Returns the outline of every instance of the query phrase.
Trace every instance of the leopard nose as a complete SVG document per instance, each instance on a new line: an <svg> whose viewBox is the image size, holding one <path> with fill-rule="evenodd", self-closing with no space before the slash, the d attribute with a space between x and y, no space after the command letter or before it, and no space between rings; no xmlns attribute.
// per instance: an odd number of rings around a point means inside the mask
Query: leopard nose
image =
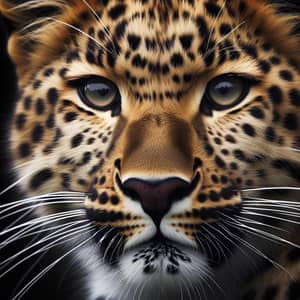
<svg viewBox="0 0 300 300"><path fill-rule="evenodd" d="M186 181L180 178L176 177L171 178L160 180L143 180L136 178L131 178L126 180L123 184L123 192L127 195L132 199L140 202L144 210L153 220L158 227L163 217L169 210L173 202L178 201L188 195L190 191L190 184Z"/></svg>

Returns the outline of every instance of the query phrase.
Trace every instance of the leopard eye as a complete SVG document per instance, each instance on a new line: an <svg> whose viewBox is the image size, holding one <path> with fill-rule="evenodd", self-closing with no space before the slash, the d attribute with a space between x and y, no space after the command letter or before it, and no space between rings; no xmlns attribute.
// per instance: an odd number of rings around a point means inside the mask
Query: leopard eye
<svg viewBox="0 0 300 300"><path fill-rule="evenodd" d="M250 86L250 80L244 77L232 74L227 74L216 77L209 82L207 86L206 93L207 100L211 109L218 110L222 110L230 108L236 105L242 101L246 97L249 92Z"/></svg>
<svg viewBox="0 0 300 300"><path fill-rule="evenodd" d="M77 82L77 87L78 93L82 101L87 105L95 109L103 111L112 110L118 106L120 106L120 102L121 98L120 93L116 85L111 81L105 78L101 77L95 77L93 78L81 79L79 85Z"/></svg>

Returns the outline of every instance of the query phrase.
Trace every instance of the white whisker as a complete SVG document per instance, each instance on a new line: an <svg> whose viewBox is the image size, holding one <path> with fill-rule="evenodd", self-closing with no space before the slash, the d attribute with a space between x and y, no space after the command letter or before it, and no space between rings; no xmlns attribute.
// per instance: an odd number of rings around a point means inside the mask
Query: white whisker
<svg viewBox="0 0 300 300"><path fill-rule="evenodd" d="M24 286L12 299L12 300L16 300L21 299L24 294L42 277L50 270L67 256L69 255L85 244L93 238L97 233L96 231L96 233L73 248L50 264L49 266L45 268Z"/></svg>

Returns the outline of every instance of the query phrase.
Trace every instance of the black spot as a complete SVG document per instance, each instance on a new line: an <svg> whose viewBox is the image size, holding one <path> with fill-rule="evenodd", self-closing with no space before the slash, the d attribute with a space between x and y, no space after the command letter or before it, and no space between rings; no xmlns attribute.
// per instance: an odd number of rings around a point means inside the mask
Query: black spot
<svg viewBox="0 0 300 300"><path fill-rule="evenodd" d="M24 106L25 110L29 110L31 107L32 101L31 96L30 98L29 96L25 98L24 102Z"/></svg>
<svg viewBox="0 0 300 300"><path fill-rule="evenodd" d="M289 92L289 97L291 104L295 106L300 107L300 92L296 89L291 89Z"/></svg>
<svg viewBox="0 0 300 300"><path fill-rule="evenodd" d="M257 51L255 47L251 45L247 44L242 44L241 46L242 48L245 52L247 54L253 58L257 58Z"/></svg>
<svg viewBox="0 0 300 300"><path fill-rule="evenodd" d="M45 168L37 173L33 176L30 182L30 185L31 189L36 189L38 188L44 183L53 177L54 174L52 170L48 168Z"/></svg>
<svg viewBox="0 0 300 300"><path fill-rule="evenodd" d="M198 201L202 203L206 201L207 199L207 198L206 194L201 193L201 194L198 195Z"/></svg>
<svg viewBox="0 0 300 300"><path fill-rule="evenodd" d="M262 49L266 52L270 51L272 48L271 44L269 43L265 43L262 45Z"/></svg>
<svg viewBox="0 0 300 300"><path fill-rule="evenodd" d="M54 113L50 113L46 121L46 126L50 129L55 127L55 118Z"/></svg>
<svg viewBox="0 0 300 300"><path fill-rule="evenodd" d="M119 204L119 200L120 201L118 196L117 195L113 195L112 197L111 195L111 202L114 206L115 205Z"/></svg>
<svg viewBox="0 0 300 300"><path fill-rule="evenodd" d="M107 61L108 65L112 68L114 68L115 64L119 54L120 54L121 50L120 46L119 45L116 40L113 40L108 43L106 47L107 51Z"/></svg>
<svg viewBox="0 0 300 300"><path fill-rule="evenodd" d="M283 122L285 128L289 130L294 130L298 129L298 120L297 115L292 113L289 113L285 115Z"/></svg>
<svg viewBox="0 0 300 300"><path fill-rule="evenodd" d="M236 139L231 135L226 135L225 138L225 140L231 143L236 143Z"/></svg>
<svg viewBox="0 0 300 300"><path fill-rule="evenodd" d="M116 36L119 38L123 37L125 33L127 25L128 25L128 22L125 20L123 20L123 21L119 23L116 27L115 32L116 32Z"/></svg>
<svg viewBox="0 0 300 300"><path fill-rule="evenodd" d="M210 200L216 202L217 200L218 202L220 198L218 193L212 190L211 192L210 190L209 196Z"/></svg>
<svg viewBox="0 0 300 300"><path fill-rule="evenodd" d="M265 115L263 110L260 108L256 106L253 107L249 110L251 115L256 118L259 119L263 119Z"/></svg>
<svg viewBox="0 0 300 300"><path fill-rule="evenodd" d="M185 73L183 77L184 82L188 82L187 83L191 81L192 79L192 75L189 73Z"/></svg>
<svg viewBox="0 0 300 300"><path fill-rule="evenodd" d="M42 115L44 113L45 109L45 104L43 100L44 99L39 98L36 103L36 112L38 115Z"/></svg>
<svg viewBox="0 0 300 300"><path fill-rule="evenodd" d="M96 189L93 187L89 190L88 195L89 193L89 198L91 201L95 201L98 197L98 193Z"/></svg>
<svg viewBox="0 0 300 300"><path fill-rule="evenodd" d="M259 63L259 66L262 72L266 74L266 73L270 72L271 68L270 64L265 60L261 60Z"/></svg>
<svg viewBox="0 0 300 300"><path fill-rule="evenodd" d="M193 35L189 34L183 34L185 35L181 35L179 38L181 45L184 50L188 50L191 46L193 39Z"/></svg>
<svg viewBox="0 0 300 300"><path fill-rule="evenodd" d="M207 154L207 155L211 156L214 152L214 151L213 147L209 144L205 144L204 148Z"/></svg>
<svg viewBox="0 0 300 300"><path fill-rule="evenodd" d="M229 200L234 196L235 192L234 194L234 189L231 187L224 187L226 188L222 188L221 193L220 193L222 197L226 200Z"/></svg>
<svg viewBox="0 0 300 300"><path fill-rule="evenodd" d="M238 170L238 164L234 162L231 162L229 166L231 170Z"/></svg>
<svg viewBox="0 0 300 300"><path fill-rule="evenodd" d="M124 4L118 4L116 5L110 9L108 13L111 19L115 20L119 18L121 16L125 14L126 9L126 5Z"/></svg>
<svg viewBox="0 0 300 300"><path fill-rule="evenodd" d="M266 140L271 141L269 142L274 142L276 138L276 134L274 128L270 127L267 127L265 133Z"/></svg>
<svg viewBox="0 0 300 300"><path fill-rule="evenodd" d="M19 154L21 158L23 158L28 157L31 153L31 151L30 144L26 143L22 143L21 145L20 143L19 150Z"/></svg>
<svg viewBox="0 0 300 300"><path fill-rule="evenodd" d="M63 173L61 174L62 180L62 186L67 189L71 188L70 187L71 178L69 173Z"/></svg>
<svg viewBox="0 0 300 300"><path fill-rule="evenodd" d="M35 143L40 142L43 136L44 130L43 126L41 124L37 124L34 128L32 132L32 141Z"/></svg>
<svg viewBox="0 0 300 300"><path fill-rule="evenodd" d="M55 105L58 99L59 95L58 90L55 88L50 88L47 93L47 97L48 101L51 105Z"/></svg>
<svg viewBox="0 0 300 300"><path fill-rule="evenodd" d="M279 76L284 80L287 81L291 81L293 80L293 76L291 72L287 70L282 70L279 72Z"/></svg>
<svg viewBox="0 0 300 300"><path fill-rule="evenodd" d="M41 83L41 80L36 80L33 84L33 88L36 89L38 89L41 85L42 81Z"/></svg>
<svg viewBox="0 0 300 300"><path fill-rule="evenodd" d="M240 150L234 150L234 151L233 153L236 158L241 161L245 161L246 160L246 156L245 156L244 152L243 152Z"/></svg>
<svg viewBox="0 0 300 300"><path fill-rule="evenodd" d="M67 53L66 58L66 62L69 63L73 62L74 60L78 60L80 58L78 49L74 49L76 50L73 50Z"/></svg>
<svg viewBox="0 0 300 300"><path fill-rule="evenodd" d="M53 68L49 68L45 70L43 74L45 77L49 77L54 73L54 69Z"/></svg>
<svg viewBox="0 0 300 300"><path fill-rule="evenodd" d="M176 68L177 67L179 67L183 65L183 57L180 55L182 54L176 53L172 55L171 60L171 65Z"/></svg>
<svg viewBox="0 0 300 300"><path fill-rule="evenodd" d="M197 157L196 157L194 161L193 171L194 169L194 171L203 165L203 163L201 159Z"/></svg>
<svg viewBox="0 0 300 300"><path fill-rule="evenodd" d="M92 64L96 64L96 60L94 55L89 49L88 52L86 54L86 58L88 63Z"/></svg>
<svg viewBox="0 0 300 300"><path fill-rule="evenodd" d="M206 21L205 20L202 16L198 16L196 19L196 24L200 35L204 38L209 35L209 32Z"/></svg>
<svg viewBox="0 0 300 300"><path fill-rule="evenodd" d="M104 176L102 176L99 181L99 182L102 186L105 182L106 180L106 177Z"/></svg>
<svg viewBox="0 0 300 300"><path fill-rule="evenodd" d="M227 168L226 167L226 165L224 161L225 160L223 160L218 156L215 157L215 161L217 165L217 166L223 169Z"/></svg>
<svg viewBox="0 0 300 300"><path fill-rule="evenodd" d="M132 59L132 65L139 68L144 69L147 63L147 60L141 57L140 54L136 54Z"/></svg>
<svg viewBox="0 0 300 300"><path fill-rule="evenodd" d="M221 10L220 6L217 5L217 4L210 2L206 2L205 5L205 7L208 13L209 14L214 17L216 17L220 14Z"/></svg>
<svg viewBox="0 0 300 300"><path fill-rule="evenodd" d="M277 86L274 85L272 86L268 89L268 93L271 100L274 104L280 104L283 100L283 94L281 89Z"/></svg>
<svg viewBox="0 0 300 300"><path fill-rule="evenodd" d="M99 199L100 204L106 204L107 203L109 199L108 196L106 192L104 192L100 194Z"/></svg>
<svg viewBox="0 0 300 300"><path fill-rule="evenodd" d="M26 115L22 113L20 114L16 117L16 125L17 129L22 129L24 126L26 122Z"/></svg>
<svg viewBox="0 0 300 300"><path fill-rule="evenodd" d="M232 29L230 25L225 23L224 23L222 24L221 24L220 29L220 33L223 37L224 36L230 33Z"/></svg>
<svg viewBox="0 0 300 300"><path fill-rule="evenodd" d="M80 133L72 137L71 142L71 148L73 148L77 147L82 143L83 139L83 135Z"/></svg>
<svg viewBox="0 0 300 300"><path fill-rule="evenodd" d="M136 34L128 34L127 38L129 45L132 50L134 50L138 49L138 48L140 44L141 40L140 36L134 35Z"/></svg>
<svg viewBox="0 0 300 300"><path fill-rule="evenodd" d="M60 78L61 76L64 80L66 74L68 71L68 69L66 68L62 68L59 72Z"/></svg>
<svg viewBox="0 0 300 300"><path fill-rule="evenodd" d="M77 119L78 113L74 112L69 112L65 114L64 118L65 122L69 122L73 121Z"/></svg>
<svg viewBox="0 0 300 300"><path fill-rule="evenodd" d="M274 65L279 65L280 63L281 62L279 57L273 56L270 58L270 62Z"/></svg>
<svg viewBox="0 0 300 300"><path fill-rule="evenodd" d="M252 125L246 123L242 125L242 128L245 134L246 134L253 137L253 135L254 137L256 133L255 130Z"/></svg>
<svg viewBox="0 0 300 300"><path fill-rule="evenodd" d="M298 280L299 281L292 282L289 287L288 290L288 300L299 300L300 296L300 281Z"/></svg>

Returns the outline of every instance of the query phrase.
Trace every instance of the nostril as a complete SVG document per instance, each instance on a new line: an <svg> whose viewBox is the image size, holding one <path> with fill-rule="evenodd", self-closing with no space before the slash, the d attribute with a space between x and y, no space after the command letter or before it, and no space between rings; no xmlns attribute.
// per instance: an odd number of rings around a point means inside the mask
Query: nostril
<svg viewBox="0 0 300 300"><path fill-rule="evenodd" d="M163 216L170 208L172 203L181 199L187 195L191 192L191 184L180 178L175 177L162 180L151 181L143 180L136 178L132 178L128 179L123 183L121 187L123 192L132 199L140 202L145 212L154 220L158 226Z"/></svg>

